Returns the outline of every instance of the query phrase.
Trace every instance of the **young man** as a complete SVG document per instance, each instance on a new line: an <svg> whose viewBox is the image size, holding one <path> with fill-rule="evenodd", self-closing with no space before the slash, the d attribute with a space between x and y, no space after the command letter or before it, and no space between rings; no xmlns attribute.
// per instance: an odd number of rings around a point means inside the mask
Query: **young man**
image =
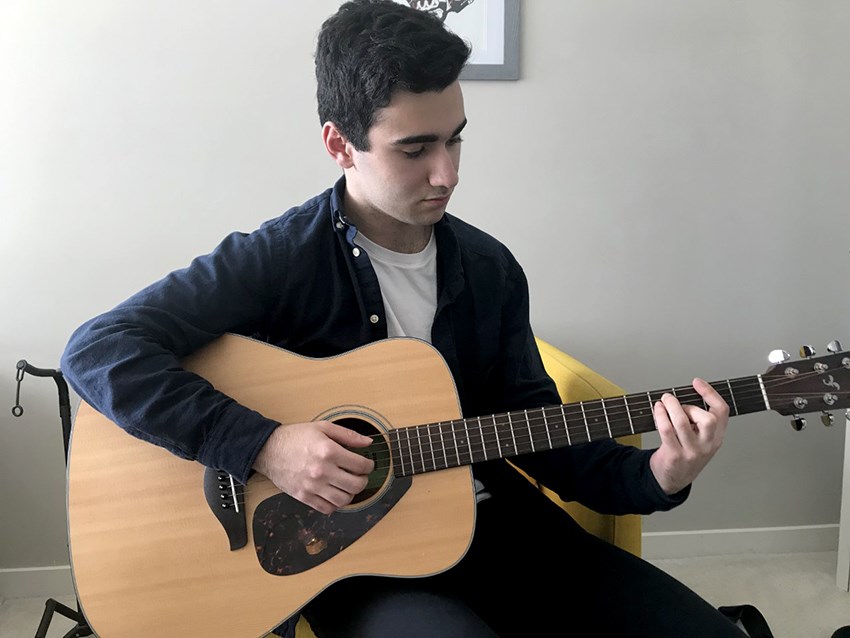
<svg viewBox="0 0 850 638"><path fill-rule="evenodd" d="M527 284L520 266L503 244L445 212L458 178L462 132L467 120L458 75L469 54L467 46L431 16L385 0L361 0L344 4L321 28L316 57L319 111L325 148L344 174L334 187L249 234L232 233L217 249L82 326L72 338L61 363L64 372L81 397L134 435L247 481L252 469L265 474L283 491L326 515L350 503L365 485L374 464L351 449L367 445L369 439L331 422L279 424L237 403L179 366L179 360L227 331L249 335L309 357L331 356L389 336L417 336L439 349L453 375L464 414L474 416L560 403L555 387L545 373L530 329ZM444 573L416 580L358 576L329 586L302 610L319 636L499 636L544 635L554 627L593 625L598 636L740 636L740 632L704 601L650 565L588 535L502 460L477 463L472 469L478 489L476 534L464 559ZM694 385L709 409L683 406L670 394L656 404L654 414L663 445L648 452L605 441L514 458L517 464L568 500L578 500L599 511L647 513L683 503L690 484L720 446L728 417L727 405L707 383L697 380Z"/></svg>

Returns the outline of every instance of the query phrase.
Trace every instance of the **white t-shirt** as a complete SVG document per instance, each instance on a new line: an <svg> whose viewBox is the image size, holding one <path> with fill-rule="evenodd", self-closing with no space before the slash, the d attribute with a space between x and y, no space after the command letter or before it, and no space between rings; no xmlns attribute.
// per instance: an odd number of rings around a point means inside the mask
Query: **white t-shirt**
<svg viewBox="0 0 850 638"><path fill-rule="evenodd" d="M353 242L368 253L378 279L382 295L389 337L416 337L431 344L431 331L437 307L436 243L433 231L428 243L420 253L397 253L375 243L359 232ZM476 501L480 502L490 496L481 482L475 479Z"/></svg>
<svg viewBox="0 0 850 638"><path fill-rule="evenodd" d="M356 236L354 242L368 253L377 276L382 294L386 316L388 336L393 337L405 336L418 338L431 343L431 332L437 305L436 254L436 243L432 232L429 242L421 252L408 254L394 252L376 244L359 232Z"/></svg>

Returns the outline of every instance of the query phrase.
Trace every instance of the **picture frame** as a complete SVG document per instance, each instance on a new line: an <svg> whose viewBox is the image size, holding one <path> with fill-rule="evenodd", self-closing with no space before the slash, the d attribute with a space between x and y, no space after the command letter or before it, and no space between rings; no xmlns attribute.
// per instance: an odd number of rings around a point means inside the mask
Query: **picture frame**
<svg viewBox="0 0 850 638"><path fill-rule="evenodd" d="M460 75L460 80L518 80L520 76L519 52L520 0L395 0L416 9L429 12L441 19L447 28L456 33L472 46L472 55Z"/></svg>

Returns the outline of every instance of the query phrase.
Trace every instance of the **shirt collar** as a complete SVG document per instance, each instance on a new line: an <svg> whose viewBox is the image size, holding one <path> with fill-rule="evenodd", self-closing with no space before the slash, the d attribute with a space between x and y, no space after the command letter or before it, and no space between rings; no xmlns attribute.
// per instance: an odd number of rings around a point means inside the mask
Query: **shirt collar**
<svg viewBox="0 0 850 638"><path fill-rule="evenodd" d="M464 286L464 273L459 242L456 234L451 224L451 217L447 212L434 227L434 235L437 246L438 274L438 307L445 306L456 298ZM330 201L331 222L336 233L344 233L348 243L353 246L357 228L346 218L343 207L346 181L344 174L337 181L332 189Z"/></svg>
<svg viewBox="0 0 850 638"><path fill-rule="evenodd" d="M337 231L345 231L347 227L352 226L344 214L343 205L346 182L345 176L343 174L333 186L330 199L331 221Z"/></svg>

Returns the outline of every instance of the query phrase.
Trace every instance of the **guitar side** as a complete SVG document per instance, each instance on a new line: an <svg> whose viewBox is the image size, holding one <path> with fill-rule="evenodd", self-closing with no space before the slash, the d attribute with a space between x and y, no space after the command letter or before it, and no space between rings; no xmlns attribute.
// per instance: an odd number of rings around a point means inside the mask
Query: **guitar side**
<svg viewBox="0 0 850 638"><path fill-rule="evenodd" d="M265 477L255 474L246 487L245 509L248 521L248 545L230 552L226 535L205 501L203 490L204 466L178 458L161 448L132 437L84 403L74 422L68 468L68 521L72 568L80 603L92 628L102 638L146 636L261 636L302 607L320 591L337 580L359 574L419 577L445 570L457 562L468 548L474 525L474 497L469 469L461 467L417 476L401 500L362 537L325 562L295 575L277 576L266 572L258 562L251 522L259 503L280 493ZM443 359L427 344L411 339L385 340L330 359L310 359L246 338L226 334L186 360L183 364L244 405L284 424L361 411L375 415L388 429L459 418L460 412L454 383ZM356 508L367 515L370 501Z"/></svg>

